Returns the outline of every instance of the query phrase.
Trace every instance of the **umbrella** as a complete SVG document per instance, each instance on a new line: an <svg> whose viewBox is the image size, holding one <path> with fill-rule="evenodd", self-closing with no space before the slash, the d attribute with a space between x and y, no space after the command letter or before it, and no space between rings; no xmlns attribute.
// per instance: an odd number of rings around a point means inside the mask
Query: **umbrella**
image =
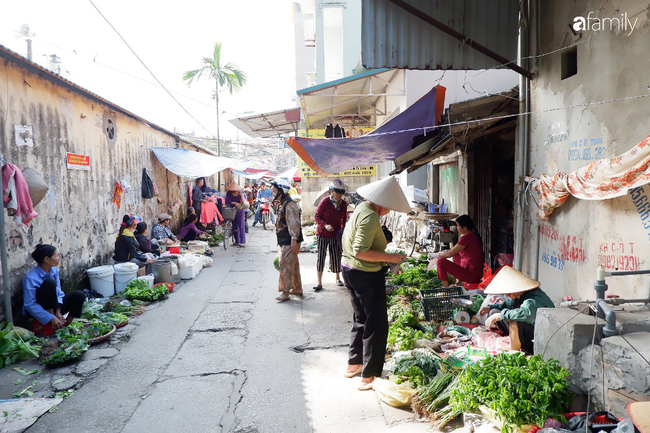
<svg viewBox="0 0 650 433"><path fill-rule="evenodd" d="M297 182L301 181L301 179L298 166L293 168L291 168L280 174L276 177L282 178L291 179Z"/></svg>

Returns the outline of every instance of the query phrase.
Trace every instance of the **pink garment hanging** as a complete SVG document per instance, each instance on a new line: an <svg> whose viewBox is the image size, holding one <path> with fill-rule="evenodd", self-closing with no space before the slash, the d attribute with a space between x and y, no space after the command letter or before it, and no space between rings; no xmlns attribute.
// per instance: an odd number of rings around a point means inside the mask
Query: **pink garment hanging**
<svg viewBox="0 0 650 433"><path fill-rule="evenodd" d="M2 168L3 196L3 205L12 205L10 215L14 215L21 218L23 224L28 226L31 220L39 215L33 209L33 205L28 186L21 171L17 166L10 164L5 164ZM14 187L10 188L13 183Z"/></svg>
<svg viewBox="0 0 650 433"><path fill-rule="evenodd" d="M218 212L216 204L211 202L207 202L202 204L201 209L200 222L205 223L211 223L215 221L215 217L217 212Z"/></svg>

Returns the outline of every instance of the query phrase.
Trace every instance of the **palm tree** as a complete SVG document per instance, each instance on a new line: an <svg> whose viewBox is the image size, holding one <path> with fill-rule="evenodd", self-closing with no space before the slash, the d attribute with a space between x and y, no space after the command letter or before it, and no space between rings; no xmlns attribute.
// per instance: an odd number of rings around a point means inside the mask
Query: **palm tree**
<svg viewBox="0 0 650 433"><path fill-rule="evenodd" d="M235 92L239 92L247 79L246 74L235 64L231 62L222 65L221 56L221 43L216 41L212 57L203 57L202 61L203 65L200 69L192 70L185 72L183 76L183 80L187 81L189 87L195 78L198 79L205 76L209 79L214 79L216 85L215 93L217 121L217 150L218 156L221 156L221 151L219 129L219 98L218 93L220 88L227 87L231 95Z"/></svg>

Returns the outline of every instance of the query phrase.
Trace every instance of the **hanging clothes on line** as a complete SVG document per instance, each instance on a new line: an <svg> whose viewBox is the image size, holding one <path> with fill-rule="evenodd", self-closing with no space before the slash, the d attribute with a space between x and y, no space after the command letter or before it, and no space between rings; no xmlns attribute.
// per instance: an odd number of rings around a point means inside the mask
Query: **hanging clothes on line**
<svg viewBox="0 0 650 433"><path fill-rule="evenodd" d="M27 226L38 214L33 209L33 205L31 197L29 193L29 188L20 169L16 166L11 164L4 164L2 168L3 198L3 206L7 208L9 216L14 216L14 220L19 223L21 222Z"/></svg>

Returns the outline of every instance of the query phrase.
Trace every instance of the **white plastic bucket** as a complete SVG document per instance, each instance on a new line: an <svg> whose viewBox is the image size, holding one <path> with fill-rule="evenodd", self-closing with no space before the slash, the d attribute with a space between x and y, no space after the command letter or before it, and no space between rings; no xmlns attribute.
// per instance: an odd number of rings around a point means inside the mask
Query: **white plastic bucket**
<svg viewBox="0 0 650 433"><path fill-rule="evenodd" d="M154 274L148 274L148 275L137 277L138 280L146 280L150 288L153 288L154 282Z"/></svg>
<svg viewBox="0 0 650 433"><path fill-rule="evenodd" d="M114 270L112 265L106 265L88 269L86 271L90 281L91 289L106 297L113 296L115 293L114 278Z"/></svg>
<svg viewBox="0 0 650 433"><path fill-rule="evenodd" d="M119 263L114 265L115 293L118 294L122 292L131 281L136 279L138 270L139 269L138 265L134 263L127 262L125 263Z"/></svg>

